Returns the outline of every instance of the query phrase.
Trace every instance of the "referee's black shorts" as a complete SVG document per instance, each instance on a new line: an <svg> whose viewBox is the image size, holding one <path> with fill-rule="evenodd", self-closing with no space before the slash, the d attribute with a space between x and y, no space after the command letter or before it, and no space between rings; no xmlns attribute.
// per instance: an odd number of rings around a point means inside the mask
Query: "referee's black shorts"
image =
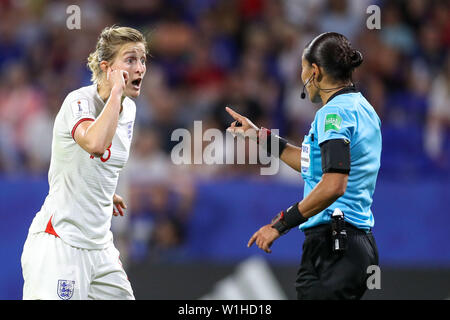
<svg viewBox="0 0 450 320"><path fill-rule="evenodd" d="M305 230L305 238L303 246L303 253L300 267L297 274L296 284L297 296L298 299L312 299L316 300L323 299L360 299L363 295L367 288L366 281L370 274L367 273L367 268L371 265L378 265L378 250L372 233L361 230L346 223L346 227L348 236L347 245L347 250L342 253L336 253L332 251L331 229L331 225L322 225L310 228Z"/></svg>

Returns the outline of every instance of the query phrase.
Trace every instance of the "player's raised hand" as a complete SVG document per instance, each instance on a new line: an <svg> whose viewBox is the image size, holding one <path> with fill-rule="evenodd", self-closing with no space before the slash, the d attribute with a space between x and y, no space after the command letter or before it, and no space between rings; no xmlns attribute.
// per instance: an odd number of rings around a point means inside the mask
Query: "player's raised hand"
<svg viewBox="0 0 450 320"><path fill-rule="evenodd" d="M107 76L107 81L109 81L111 88L115 88L114 87L123 92L124 91L129 78L129 75L127 71L118 69L114 70L113 69L109 67L108 69Z"/></svg>
<svg viewBox="0 0 450 320"><path fill-rule="evenodd" d="M119 213L121 217L122 216L124 215L124 209L128 208L127 207L122 197L116 194L114 194L113 199L113 215L118 217Z"/></svg>
<svg viewBox="0 0 450 320"><path fill-rule="evenodd" d="M247 130L252 129L254 130L255 136L257 135L259 128L254 124L248 118L243 116L236 112L232 109L226 106L225 110L231 115L235 121L231 123L229 127L228 126L227 131L233 134L243 135Z"/></svg>

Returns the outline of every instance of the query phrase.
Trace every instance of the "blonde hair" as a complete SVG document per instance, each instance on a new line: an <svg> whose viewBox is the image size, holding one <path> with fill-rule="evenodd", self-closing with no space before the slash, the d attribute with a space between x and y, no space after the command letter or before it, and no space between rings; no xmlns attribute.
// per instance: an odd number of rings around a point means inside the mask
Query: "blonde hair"
<svg viewBox="0 0 450 320"><path fill-rule="evenodd" d="M103 61L113 62L122 45L131 42L139 42L144 44L146 52L148 52L147 42L143 34L139 31L133 28L127 27L111 26L113 27L107 27L102 30L96 45L96 50L89 55L87 65L92 73L91 81L97 84L101 78L103 72L100 67L100 62Z"/></svg>

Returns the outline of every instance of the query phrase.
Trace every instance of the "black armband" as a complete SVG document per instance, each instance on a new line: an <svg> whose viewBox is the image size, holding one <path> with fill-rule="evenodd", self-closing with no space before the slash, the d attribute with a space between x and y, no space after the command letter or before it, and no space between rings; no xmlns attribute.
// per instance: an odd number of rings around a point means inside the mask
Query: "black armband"
<svg viewBox="0 0 450 320"><path fill-rule="evenodd" d="M285 234L291 229L307 221L309 219L304 217L301 213L298 208L298 202L293 205L286 210L279 213L272 221L272 227L276 229L281 235Z"/></svg>
<svg viewBox="0 0 450 320"><path fill-rule="evenodd" d="M322 169L323 173L331 173L333 172L338 173L349 174L351 165L350 160L350 141L345 139L334 139L332 140L328 140L324 142L320 145L322 161Z"/></svg>
<svg viewBox="0 0 450 320"><path fill-rule="evenodd" d="M272 156L280 157L288 142L287 140L277 135L273 134L272 134L270 130L262 127L259 131L258 134L258 144L263 147L267 150L268 155ZM271 153L276 150L272 150L272 146L275 146L278 145L278 152Z"/></svg>

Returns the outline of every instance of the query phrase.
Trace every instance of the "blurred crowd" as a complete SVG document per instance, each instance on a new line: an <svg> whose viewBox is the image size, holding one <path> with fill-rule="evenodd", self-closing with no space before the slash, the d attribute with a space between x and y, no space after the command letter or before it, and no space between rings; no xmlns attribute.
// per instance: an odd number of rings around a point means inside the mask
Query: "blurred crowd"
<svg viewBox="0 0 450 320"><path fill-rule="evenodd" d="M448 176L450 168L450 52L450 6L448 1L307 0L195 0L75 1L81 10L81 29L69 30L66 25L68 7L74 1L18 0L0 0L0 174L5 175L47 175L50 157L53 121L66 95L71 91L90 84L90 73L86 66L88 54L94 50L98 36L103 28L114 24L139 28L149 38L150 57L141 95L137 100L137 116L131 156L120 182L130 205L131 217L115 227L123 235L124 246L131 246L129 253L133 259L176 259L183 256L180 246L185 236L187 223L195 197L195 180L234 175L257 175L258 165L193 165L175 166L171 160L171 150L178 142L171 139L172 132L178 128L192 129L194 121L201 120L203 129L217 128L224 131L232 120L223 108L228 104L260 126L280 129L280 134L299 145L319 106L301 99L300 61L303 49L310 40L322 32L333 31L343 33L364 56L364 62L354 75L354 83L375 108L382 121L383 147L381 176L404 179ZM373 3L381 8L381 29L367 29L366 22L370 15L365 11ZM300 181L299 176L282 166L279 175L271 178Z"/></svg>

